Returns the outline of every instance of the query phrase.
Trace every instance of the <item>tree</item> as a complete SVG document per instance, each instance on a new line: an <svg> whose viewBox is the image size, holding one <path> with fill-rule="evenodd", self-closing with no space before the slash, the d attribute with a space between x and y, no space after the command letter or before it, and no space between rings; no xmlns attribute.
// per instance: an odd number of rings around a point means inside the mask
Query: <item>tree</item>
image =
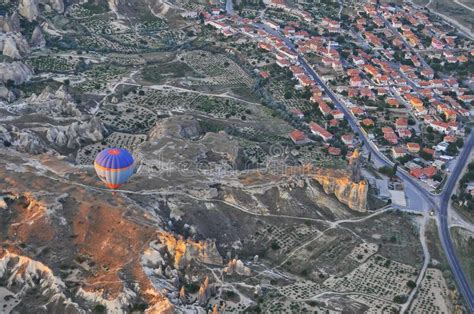
<svg viewBox="0 0 474 314"><path fill-rule="evenodd" d="M416 287L416 283L414 281L410 280L407 282L407 287L411 288L409 289L414 289Z"/></svg>
<svg viewBox="0 0 474 314"><path fill-rule="evenodd" d="M271 247L273 250L277 250L280 249L280 245L275 241L273 243L272 241Z"/></svg>
<svg viewBox="0 0 474 314"><path fill-rule="evenodd" d="M5 84L6 87L10 89L11 88L15 85L15 81L11 79L8 79Z"/></svg>
<svg viewBox="0 0 474 314"><path fill-rule="evenodd" d="M455 143L449 143L448 148L447 146L446 152L448 155L453 156L457 154L458 153L458 149Z"/></svg>
<svg viewBox="0 0 474 314"><path fill-rule="evenodd" d="M456 141L456 145L458 148L462 148L464 144L464 142L462 138L458 138Z"/></svg>
<svg viewBox="0 0 474 314"><path fill-rule="evenodd" d="M395 175L397 171L398 165L399 164L395 163L392 169L392 174L393 172L392 176L394 176Z"/></svg>

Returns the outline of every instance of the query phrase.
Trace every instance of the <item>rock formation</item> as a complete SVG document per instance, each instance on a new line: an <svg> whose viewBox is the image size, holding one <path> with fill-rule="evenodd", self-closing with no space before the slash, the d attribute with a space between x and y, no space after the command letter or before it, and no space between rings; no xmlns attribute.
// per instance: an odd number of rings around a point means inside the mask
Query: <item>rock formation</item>
<svg viewBox="0 0 474 314"><path fill-rule="evenodd" d="M57 13L62 14L65 8L63 0L40 0L42 1L34 0L20 0L18 10L19 14L31 22L37 19L40 13L38 4L41 2L43 4L49 6L57 12Z"/></svg>
<svg viewBox="0 0 474 314"><path fill-rule="evenodd" d="M179 236L178 238L171 234L163 232L160 232L159 237L161 244L165 246L167 250L171 255L173 259L175 269L181 269L188 265L193 259L195 259L203 263L217 265L222 265L222 258L216 248L215 241L209 240L196 242L188 240L185 240Z"/></svg>
<svg viewBox="0 0 474 314"><path fill-rule="evenodd" d="M63 13L65 8L63 0L51 0L47 1L51 6L57 13L61 14Z"/></svg>
<svg viewBox="0 0 474 314"><path fill-rule="evenodd" d="M198 302L201 306L205 306L207 303L211 295L209 285L209 279L207 276L201 285L198 294Z"/></svg>
<svg viewBox="0 0 474 314"><path fill-rule="evenodd" d="M19 14L23 16L25 18L30 22L34 21L37 17L39 14L38 4L38 0L20 0L19 6L18 9Z"/></svg>
<svg viewBox="0 0 474 314"><path fill-rule="evenodd" d="M184 287L185 286L181 287L179 294L179 299L180 299L182 303L186 303L187 301L187 297Z"/></svg>
<svg viewBox="0 0 474 314"><path fill-rule="evenodd" d="M233 260L229 261L228 265L225 269L224 267L224 272L225 272L229 275L235 274L243 276L250 276L251 272L250 268L246 267L242 261L238 259L231 259Z"/></svg>
<svg viewBox="0 0 474 314"><path fill-rule="evenodd" d="M26 295L33 298L45 297L51 301L44 305L44 312L82 313L77 303L72 302L65 294L65 285L63 281L54 275L51 269L42 263L35 261L25 256L19 255L2 250L0 253L0 278L6 288L15 293L14 298L20 299Z"/></svg>
<svg viewBox="0 0 474 314"><path fill-rule="evenodd" d="M358 183L353 182L350 178L350 174L343 170L325 169L320 169L313 176L315 180L321 184L326 194L334 194L339 201L345 204L350 208L356 211L365 212L367 205L367 199L368 185L366 181L362 180Z"/></svg>
<svg viewBox="0 0 474 314"><path fill-rule="evenodd" d="M59 126L48 129L46 136L48 140L55 145L59 147L66 147L70 149L74 149L78 147L84 143L88 141L92 142L96 142L100 141L104 138L103 135L104 128L99 118L95 117L89 121L81 123L75 122L68 126Z"/></svg>
<svg viewBox="0 0 474 314"><path fill-rule="evenodd" d="M81 112L77 108L76 104L73 99L66 90L63 85L53 93L49 87L47 87L38 95L34 94L25 100L29 104L28 109L34 109L35 113L46 115L52 117L81 117Z"/></svg>
<svg viewBox="0 0 474 314"><path fill-rule="evenodd" d="M3 52L2 50L3 55L7 56L13 59L21 59L21 56L19 51L13 38L11 37L7 37L4 42L3 45Z"/></svg>
<svg viewBox="0 0 474 314"><path fill-rule="evenodd" d="M4 16L5 17L0 16L0 31L7 33L11 32L16 33L21 31L20 22L19 17L17 12L15 11L9 18L8 14Z"/></svg>
<svg viewBox="0 0 474 314"><path fill-rule="evenodd" d="M42 27L36 26L32 34L31 41L31 47L34 48L42 48L46 45L46 41L42 31L41 28Z"/></svg>
<svg viewBox="0 0 474 314"><path fill-rule="evenodd" d="M3 100L8 101L6 102L11 102L15 100L16 100L16 95L10 90L7 87L0 83L0 101Z"/></svg>
<svg viewBox="0 0 474 314"><path fill-rule="evenodd" d="M20 59L24 56L30 53L30 47L28 43L23 36L19 33L8 33L0 35L0 48L2 51L3 55L7 56L13 59Z"/></svg>
<svg viewBox="0 0 474 314"><path fill-rule="evenodd" d="M22 62L16 61L11 63L4 62L0 63L0 81L5 83L10 80L14 82L14 83L18 85L30 80L34 72L26 65Z"/></svg>
<svg viewBox="0 0 474 314"><path fill-rule="evenodd" d="M46 149L44 145L38 136L27 130L21 130L15 127L9 129L0 126L0 138L1 142L0 147L4 146L5 142L8 143L19 151L28 153L34 155L42 153L46 151Z"/></svg>

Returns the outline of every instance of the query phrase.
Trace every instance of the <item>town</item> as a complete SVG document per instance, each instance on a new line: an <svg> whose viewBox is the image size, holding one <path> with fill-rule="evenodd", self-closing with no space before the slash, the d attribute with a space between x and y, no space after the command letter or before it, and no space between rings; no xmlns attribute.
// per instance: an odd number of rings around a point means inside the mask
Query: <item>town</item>
<svg viewBox="0 0 474 314"><path fill-rule="evenodd" d="M295 102L283 101L291 114L303 121L304 129L296 129L288 135L295 144L302 145L312 142L322 142L328 154L334 156L348 154L359 141L358 137L344 121L345 116L340 107L344 107L369 139L390 159L433 190L437 189L449 173L451 162L463 146L465 136L470 133L470 109L474 97L468 87L472 82L463 68L471 66L474 50L469 41L456 35L451 26L439 21L433 21L421 10L408 2L398 6L386 4L376 8L374 3L362 3L351 8L353 14L349 16L339 12L337 20L326 17L319 18L304 10L288 6L283 0L265 1L265 9L251 11L244 6L243 16L226 14L225 9L216 7L201 14L205 24L213 28L225 38L235 37L236 44L255 43L268 62L256 64L255 70L265 82L280 81L281 73L291 72L291 76L287 75L289 88L284 90L284 98L291 99L293 94L300 95L303 101ZM309 100L311 106L307 107L304 100Z"/></svg>
<svg viewBox="0 0 474 314"><path fill-rule="evenodd" d="M0 0L0 223L0 308L2 313L380 313L470 313L474 308L474 149L474 47L473 42L474 6L467 0L106 0Z"/></svg>

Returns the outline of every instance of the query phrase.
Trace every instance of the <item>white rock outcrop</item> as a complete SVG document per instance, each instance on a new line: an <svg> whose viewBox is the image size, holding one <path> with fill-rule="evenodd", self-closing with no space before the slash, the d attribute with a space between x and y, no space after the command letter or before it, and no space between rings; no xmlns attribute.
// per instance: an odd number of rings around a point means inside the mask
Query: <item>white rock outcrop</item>
<svg viewBox="0 0 474 314"><path fill-rule="evenodd" d="M5 83L10 80L17 84L21 84L25 82L30 80L33 74L32 69L22 62L16 61L10 63L4 62L0 63L0 81Z"/></svg>
<svg viewBox="0 0 474 314"><path fill-rule="evenodd" d="M33 260L28 257L11 253L7 251L0 258L0 278L8 289L16 293L16 297L21 298L32 293L36 293L48 298L49 302L43 306L45 313L87 313L69 298L64 293L66 289L64 282L58 277L53 274L52 270L43 263Z"/></svg>
<svg viewBox="0 0 474 314"><path fill-rule="evenodd" d="M68 126L59 126L50 128L46 133L47 140L57 146L62 147L66 147L72 149L79 147L86 141L95 142L101 141L104 137L103 134L104 128L99 118L94 118L91 120L83 123L75 122Z"/></svg>
<svg viewBox="0 0 474 314"><path fill-rule="evenodd" d="M81 117L81 112L77 108L76 104L73 99L62 85L59 89L54 92L48 87L43 90L41 94L37 95L34 94L25 100L28 105L28 109L34 107L34 112L45 115L52 117Z"/></svg>
<svg viewBox="0 0 474 314"><path fill-rule="evenodd" d="M43 33L40 26L36 26L32 34L31 39L31 47L34 48L41 48L45 47L46 43L46 41Z"/></svg>
<svg viewBox="0 0 474 314"><path fill-rule="evenodd" d="M6 37L4 42L3 43L3 49L2 51L3 55L7 56L13 59L21 59L22 57L17 47L15 40L11 37Z"/></svg>
<svg viewBox="0 0 474 314"><path fill-rule="evenodd" d="M30 22L35 21L39 14L38 4L38 0L20 0L19 4L18 9L19 14L25 18Z"/></svg>

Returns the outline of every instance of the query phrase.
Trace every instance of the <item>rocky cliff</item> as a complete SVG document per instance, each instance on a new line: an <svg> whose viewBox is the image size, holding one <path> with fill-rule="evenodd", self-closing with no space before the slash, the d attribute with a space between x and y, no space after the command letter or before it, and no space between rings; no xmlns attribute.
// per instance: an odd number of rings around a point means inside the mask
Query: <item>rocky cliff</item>
<svg viewBox="0 0 474 314"><path fill-rule="evenodd" d="M20 0L18 8L18 12L26 19L31 22L37 19L40 13L39 8L39 3L43 4L46 10L54 9L57 13L62 14L65 8L63 0L40 0L42 1L34 0Z"/></svg>
<svg viewBox="0 0 474 314"><path fill-rule="evenodd" d="M161 232L159 235L160 243L165 246L168 252L174 260L174 267L177 269L181 269L185 267L194 259L206 264L221 265L223 264L222 258L218 252L214 241L210 240L196 242L177 237L169 233Z"/></svg>
<svg viewBox="0 0 474 314"><path fill-rule="evenodd" d="M367 182L363 180L358 183L351 181L349 173L343 170L325 169L320 169L313 176L315 180L321 184L326 194L334 194L338 200L346 205L353 210L365 213L367 205L367 198L368 186Z"/></svg>
<svg viewBox="0 0 474 314"><path fill-rule="evenodd" d="M32 309L28 306L27 296L32 299L46 298L49 301L42 306L46 314L48 312L77 313L85 313L77 304L65 295L66 287L63 281L58 277L54 275L51 269L42 263L31 259L25 256L15 254L3 249L0 253L0 278L6 291L8 291L8 295L5 295L4 306L2 313L8 312L15 307L15 310L25 313Z"/></svg>
<svg viewBox="0 0 474 314"><path fill-rule="evenodd" d="M97 142L103 140L103 134L104 128L100 119L96 117L86 122L74 122L67 126L59 126L50 128L46 133L46 137L48 141L55 145L59 147L66 147L70 149L74 149L78 147L85 142Z"/></svg>
<svg viewBox="0 0 474 314"><path fill-rule="evenodd" d="M0 64L0 81L5 83L10 80L17 84L21 84L27 81L32 77L33 73L30 67L29 67L22 62L14 62L10 63L4 62Z"/></svg>

